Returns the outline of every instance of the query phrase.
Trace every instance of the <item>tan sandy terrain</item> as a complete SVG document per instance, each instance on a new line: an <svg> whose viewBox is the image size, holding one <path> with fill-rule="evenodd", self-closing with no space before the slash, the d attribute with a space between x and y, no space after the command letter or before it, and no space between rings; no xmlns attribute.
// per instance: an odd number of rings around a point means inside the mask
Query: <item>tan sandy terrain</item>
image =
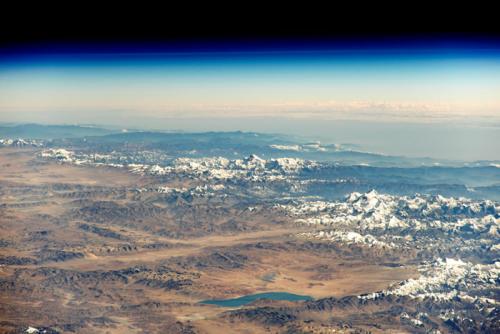
<svg viewBox="0 0 500 334"><path fill-rule="evenodd" d="M145 178L116 169L108 168L87 168L66 164L64 165L53 162L46 162L42 164L33 164L33 158L40 150L30 149L17 149L3 148L0 152L0 181L34 185L61 183L76 184L111 186L134 186L138 187L147 182L147 178Z"/></svg>

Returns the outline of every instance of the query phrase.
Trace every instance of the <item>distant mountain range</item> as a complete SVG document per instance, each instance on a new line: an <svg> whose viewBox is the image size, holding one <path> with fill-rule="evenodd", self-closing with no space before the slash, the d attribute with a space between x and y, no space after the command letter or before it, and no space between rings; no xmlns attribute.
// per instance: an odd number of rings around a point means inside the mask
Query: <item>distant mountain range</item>
<svg viewBox="0 0 500 334"><path fill-rule="evenodd" d="M128 149L132 146L136 149L162 151L174 157L187 156L195 158L210 157L240 158L256 154L266 159L285 157L336 163L346 166L356 165L378 167L434 167L438 166L459 167L500 167L500 161L480 161L470 162L428 158L419 158L399 156L393 156L369 152L365 152L350 145L329 143L311 142L280 134L264 134L260 133L235 131L231 132L201 132L197 133L177 132L160 132L102 128L97 126L24 124L12 126L0 126L0 137L3 141L0 145L7 146L11 143L19 143L16 139L22 138L28 142L35 140L42 141L44 146L51 147L86 146L93 145L100 150L108 151Z"/></svg>
<svg viewBox="0 0 500 334"><path fill-rule="evenodd" d="M75 125L51 125L29 124L19 124L21 125L7 126L0 126L0 137L2 138L11 137L18 138L43 139L48 140L52 139L71 138L90 136L99 136L119 132L99 127Z"/></svg>

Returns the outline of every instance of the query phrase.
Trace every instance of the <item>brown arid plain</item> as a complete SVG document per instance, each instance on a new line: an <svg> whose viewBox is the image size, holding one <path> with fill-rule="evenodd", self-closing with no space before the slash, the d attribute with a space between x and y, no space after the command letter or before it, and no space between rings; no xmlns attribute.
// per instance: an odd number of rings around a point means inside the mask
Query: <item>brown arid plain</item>
<svg viewBox="0 0 500 334"><path fill-rule="evenodd" d="M405 254L394 254L389 261L399 261L400 265L387 265L376 252L338 245L326 247L321 241L310 242L297 236L306 228L264 206L255 211L250 211L233 204L202 202L192 203L176 202L160 203L150 194L137 193L136 189L149 186L179 186L195 184L195 180L159 180L154 177L132 174L121 169L106 167L88 167L42 161L37 157L39 150L30 148L0 149L0 254L2 261L0 268L0 333L24 332L30 326L50 332L105 333L220 333L309 332L318 333L355 332L352 328L329 329L320 324L332 316L350 318L356 310L327 311L302 309L304 302L260 300L241 309L277 310L293 309L295 316L287 322L257 321L238 316L232 309L198 303L203 300L215 298L222 299L270 291L281 291L310 296L316 300L323 298L353 296L382 290L405 279L419 276L412 264L404 265ZM389 323L384 329L371 328L370 332L391 332ZM366 327L362 323L356 330L360 332Z"/></svg>

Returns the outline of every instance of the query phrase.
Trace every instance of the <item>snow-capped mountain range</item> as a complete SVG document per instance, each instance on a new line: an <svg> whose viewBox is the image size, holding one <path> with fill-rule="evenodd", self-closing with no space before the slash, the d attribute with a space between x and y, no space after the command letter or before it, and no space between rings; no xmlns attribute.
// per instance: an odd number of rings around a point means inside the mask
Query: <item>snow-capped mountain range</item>
<svg viewBox="0 0 500 334"><path fill-rule="evenodd" d="M44 141L40 140L30 139L17 138L15 139L7 138L3 138L5 139L0 139L0 146L7 147L43 147L44 145Z"/></svg>
<svg viewBox="0 0 500 334"><path fill-rule="evenodd" d="M396 252L413 251L428 259L418 266L420 277L403 281L386 290L358 297L364 300L382 299L391 295L446 302L454 299L472 304L481 309L494 309L498 304L498 288L500 281L500 239L499 235L500 221L500 206L498 202L486 200L476 201L470 199L423 195L405 196L392 196L371 191L367 193L352 193L343 200L334 202L316 201L296 201L290 204L277 204L274 209L285 212L299 224L304 224L311 227L311 231L298 234L303 238L361 248L374 249L392 254ZM442 258L438 256L442 251L454 257ZM461 259L467 256L470 260Z"/></svg>
<svg viewBox="0 0 500 334"><path fill-rule="evenodd" d="M447 198L439 195L435 196L417 194L413 196L396 196L378 193L374 190L367 193L352 193L342 201L329 202L321 201L308 202L304 201L291 204L276 204L277 209L286 211L290 215L296 218L297 222L314 225L335 226L354 226L361 230L376 230L409 229L416 231L431 229L438 229L451 232L469 229L478 233L488 233L492 235L498 235L497 229L500 222L500 204L490 200L477 201L464 198Z"/></svg>
<svg viewBox="0 0 500 334"><path fill-rule="evenodd" d="M179 158L173 159L167 164L162 166L155 164L121 163L112 162L114 157L110 155L77 153L64 149L48 149L40 153L41 158L52 159L61 162L79 165L85 165L104 166L126 168L133 173L144 175L154 175L158 176L167 175L181 175L185 177L191 177L222 180L242 178L255 181L262 180L270 181L284 179L286 175L290 175L306 169L313 169L319 166L317 162L293 158L280 158L264 160L256 155L251 155L243 159L234 159L232 160L221 157L197 158Z"/></svg>

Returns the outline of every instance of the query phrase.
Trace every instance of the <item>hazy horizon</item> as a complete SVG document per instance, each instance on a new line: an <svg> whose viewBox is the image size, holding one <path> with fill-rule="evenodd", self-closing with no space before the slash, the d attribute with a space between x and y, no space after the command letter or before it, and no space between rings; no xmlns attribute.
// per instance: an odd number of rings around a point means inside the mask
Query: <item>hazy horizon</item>
<svg viewBox="0 0 500 334"><path fill-rule="evenodd" d="M292 43L285 49L214 45L209 51L184 49L153 50L127 47L117 50L65 49L11 52L0 57L0 122L59 124L101 124L105 126L132 127L147 129L195 131L231 131L236 130L285 133L330 142L347 142L359 145L365 150L395 155L444 158L459 160L500 160L500 151L496 145L500 140L500 50L496 44L419 45L401 44L336 45L304 46Z"/></svg>
<svg viewBox="0 0 500 334"><path fill-rule="evenodd" d="M336 120L325 121L282 119L269 119L249 118L235 119L231 121L214 118L198 119L194 122L190 118L150 119L138 119L130 120L126 119L122 122L97 124L90 122L21 122L3 123L3 125L13 125L33 123L47 125L69 125L92 126L118 130L157 131L207 132L212 131L240 131L281 134L311 141L320 141L324 144L344 144L354 145L358 151L398 156L464 161L493 160L500 160L500 150L496 147L500 139L500 128L496 126L461 124L424 124L391 122L375 122Z"/></svg>

